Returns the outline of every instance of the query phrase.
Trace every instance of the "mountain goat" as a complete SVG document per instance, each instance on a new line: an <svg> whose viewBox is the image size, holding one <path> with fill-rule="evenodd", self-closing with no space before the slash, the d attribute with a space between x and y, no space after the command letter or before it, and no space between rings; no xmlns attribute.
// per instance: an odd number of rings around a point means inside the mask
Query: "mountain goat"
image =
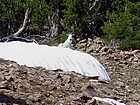
<svg viewBox="0 0 140 105"><path fill-rule="evenodd" d="M71 48L72 46L72 36L74 35L70 34L69 34L67 39L64 43L60 43L58 46L58 47Z"/></svg>

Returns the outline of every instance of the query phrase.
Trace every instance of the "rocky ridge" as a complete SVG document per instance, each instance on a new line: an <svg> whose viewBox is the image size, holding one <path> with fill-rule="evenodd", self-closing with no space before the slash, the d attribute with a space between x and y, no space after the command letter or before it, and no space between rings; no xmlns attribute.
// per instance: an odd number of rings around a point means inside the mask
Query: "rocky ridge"
<svg viewBox="0 0 140 105"><path fill-rule="evenodd" d="M140 67L140 50L128 51L122 51L118 49L112 49L107 46L106 47L104 43L101 39L97 38L94 40L90 39L86 40L82 40L77 43L76 48L81 51L86 52L92 55L100 61L106 69L112 80L109 84L103 81L99 81L95 79L86 77L79 74L73 72L65 73L60 70L53 71L45 69L41 67L32 68L34 67L28 67L24 65L20 66L15 62L7 60L0 59L0 105L5 105L9 104L18 105L109 105L109 103L94 100L91 98L95 96L102 97L106 97L111 98L127 104L125 105L140 105Z"/></svg>
<svg viewBox="0 0 140 105"><path fill-rule="evenodd" d="M125 102L126 100L127 105L135 105L140 104L140 66L140 50L128 51L123 51L117 48L110 48L110 47L105 45L105 44L100 38L96 38L95 40L90 39L86 40L85 39L78 42L77 45L77 49L81 51L83 51L92 55L96 58L101 62L108 72L112 80L108 85L109 89L113 90L115 93L116 94L123 95L124 97ZM129 100L130 102L132 104L129 104ZM128 100L128 104L127 102Z"/></svg>

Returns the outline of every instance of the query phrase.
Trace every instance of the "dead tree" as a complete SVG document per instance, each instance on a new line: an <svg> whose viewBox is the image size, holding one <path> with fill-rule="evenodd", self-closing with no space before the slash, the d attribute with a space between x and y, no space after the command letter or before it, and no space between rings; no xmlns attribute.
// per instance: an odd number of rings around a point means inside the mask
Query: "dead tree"
<svg viewBox="0 0 140 105"><path fill-rule="evenodd" d="M51 22L50 35L50 37L55 38L53 37L57 37L60 33L61 35L62 30L62 26L60 22L56 22L58 23L54 22L54 18L57 17L56 12L52 17Z"/></svg>
<svg viewBox="0 0 140 105"><path fill-rule="evenodd" d="M58 0L55 2L55 14L54 12L53 16L48 15L49 25L49 31L47 35L47 37L54 38L58 37L62 32L63 28L61 22L62 17L63 17L61 13L60 12L60 1ZM55 21L56 20L58 21Z"/></svg>
<svg viewBox="0 0 140 105"><path fill-rule="evenodd" d="M28 8L25 13L25 15L21 28L19 28L19 30L13 34L2 38L1 40L0 38L0 42L4 42L15 41L20 41L31 42L35 41L36 36L38 38L48 39L46 37L56 38L58 36L62 33L62 26L60 22L60 15L58 3L57 1L56 6L57 4L56 9L56 11L52 17L48 15L49 25L49 32L45 35L47 36L35 35L30 35L25 38L19 36L26 30L26 29L29 24L31 20L32 10L31 8ZM55 18L59 19L58 20L57 22L54 22ZM33 38L35 39L30 39Z"/></svg>
<svg viewBox="0 0 140 105"><path fill-rule="evenodd" d="M30 20L31 21L30 19L32 14L32 9L30 8L29 7L26 11L25 16L22 27L15 33L13 35L14 37L18 37L26 28Z"/></svg>
<svg viewBox="0 0 140 105"><path fill-rule="evenodd" d="M28 24L31 20L32 10L31 8L28 8L25 13L25 15L23 23L21 28L15 33L11 35L5 37L1 39L0 38L0 42L4 42L15 41L19 41L32 42L36 40L32 40L25 38L19 37L20 34L24 32L24 31L28 25Z"/></svg>

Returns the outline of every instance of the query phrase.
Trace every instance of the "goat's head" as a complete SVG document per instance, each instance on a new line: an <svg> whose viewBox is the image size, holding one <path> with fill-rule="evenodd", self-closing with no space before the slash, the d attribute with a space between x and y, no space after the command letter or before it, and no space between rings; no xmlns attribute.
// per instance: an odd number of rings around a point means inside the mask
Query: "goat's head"
<svg viewBox="0 0 140 105"><path fill-rule="evenodd" d="M67 37L68 35L68 40L71 40L72 42L72 38L74 34L68 34Z"/></svg>

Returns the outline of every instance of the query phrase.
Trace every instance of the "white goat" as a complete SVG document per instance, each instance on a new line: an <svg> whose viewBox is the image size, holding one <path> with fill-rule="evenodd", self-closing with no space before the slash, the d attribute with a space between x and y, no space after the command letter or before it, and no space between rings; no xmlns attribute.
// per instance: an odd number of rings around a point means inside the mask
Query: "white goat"
<svg viewBox="0 0 140 105"><path fill-rule="evenodd" d="M69 34L67 39L64 43L60 43L58 46L58 47L71 48L72 46L72 34Z"/></svg>

